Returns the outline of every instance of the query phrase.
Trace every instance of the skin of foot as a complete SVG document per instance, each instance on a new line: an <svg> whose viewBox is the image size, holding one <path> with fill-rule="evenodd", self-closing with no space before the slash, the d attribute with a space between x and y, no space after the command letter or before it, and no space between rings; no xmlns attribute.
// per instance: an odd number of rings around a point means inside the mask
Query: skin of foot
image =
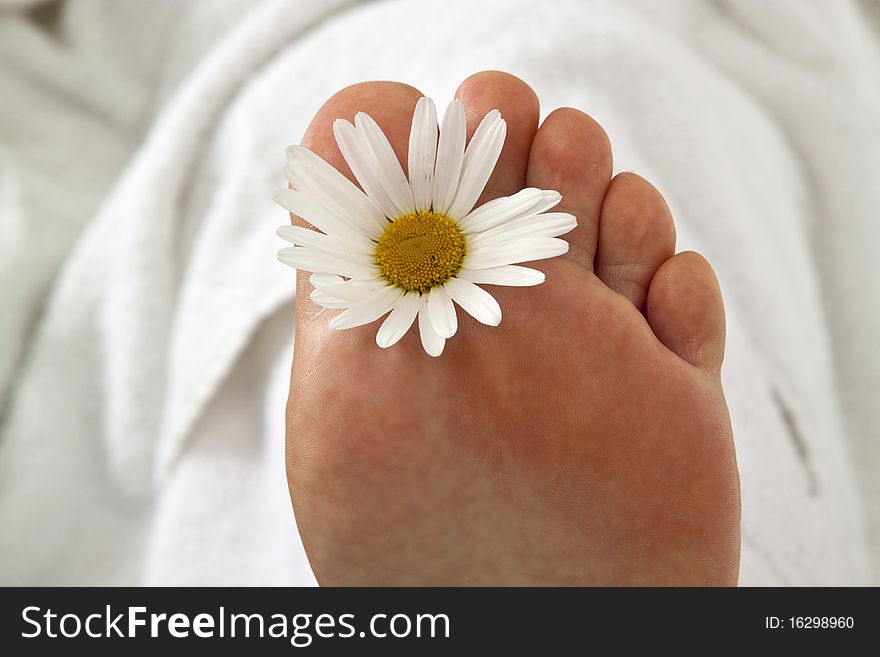
<svg viewBox="0 0 880 657"><path fill-rule="evenodd" d="M327 328L336 311L322 309L309 301L308 273L298 272L295 350L287 415L287 474L298 528L318 582L323 585L736 585L741 544L739 480L729 418L720 380L725 326L721 293L710 265L695 252L675 253L675 230L669 209L655 187L634 173L613 176L609 139L594 119L571 107L554 110L539 127L539 101L529 85L507 73L481 72L464 81L455 95L465 104L469 138L485 113L497 107L509 125L501 157L479 203L532 186L562 192L563 202L555 209L575 214L579 227L564 237L572 245L567 256L528 264L546 273L546 283L533 288L488 287L505 312L499 327L490 329L459 311L459 330L438 359L424 354L415 328L389 350L375 346L376 324L339 332ZM302 143L354 180L333 139L332 121L366 111L382 126L406 172L408 135L419 90L399 83L373 82L350 86L328 99L309 126Z"/></svg>

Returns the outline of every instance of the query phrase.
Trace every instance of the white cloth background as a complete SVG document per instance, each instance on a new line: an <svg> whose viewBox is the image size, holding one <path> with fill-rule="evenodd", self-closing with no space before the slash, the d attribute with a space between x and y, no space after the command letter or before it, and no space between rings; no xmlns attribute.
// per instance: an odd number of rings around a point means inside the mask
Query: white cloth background
<svg viewBox="0 0 880 657"><path fill-rule="evenodd" d="M880 383L880 278L874 269L880 234L880 132L880 53L877 2L653 1L397 0L360 4L336 0L204 1L73 0L33 21L20 1L0 4L0 520L0 584L309 584L314 582L296 532L283 472L283 420L293 325L293 274L275 260L275 227L287 219L269 195L282 184L283 146L297 141L320 103L344 85L371 78L408 81L442 103L467 74L490 67L512 71L536 87L546 112L558 105L580 106L606 126L615 150L615 170L638 170L663 190L677 219L681 247L701 250L718 270L728 309L729 340L725 379L744 486L742 584L876 584L880 570L880 410L874 399Z"/></svg>

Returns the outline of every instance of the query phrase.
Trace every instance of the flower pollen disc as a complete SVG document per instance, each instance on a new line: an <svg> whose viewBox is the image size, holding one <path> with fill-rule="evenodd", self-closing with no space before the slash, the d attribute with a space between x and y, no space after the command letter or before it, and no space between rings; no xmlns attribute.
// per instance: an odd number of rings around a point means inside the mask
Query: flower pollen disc
<svg viewBox="0 0 880 657"><path fill-rule="evenodd" d="M465 238L455 221L443 215L429 211L402 215L388 225L378 240L375 252L376 263L382 276L391 284L409 292L427 293L433 288L444 284L461 270L465 254Z"/></svg>

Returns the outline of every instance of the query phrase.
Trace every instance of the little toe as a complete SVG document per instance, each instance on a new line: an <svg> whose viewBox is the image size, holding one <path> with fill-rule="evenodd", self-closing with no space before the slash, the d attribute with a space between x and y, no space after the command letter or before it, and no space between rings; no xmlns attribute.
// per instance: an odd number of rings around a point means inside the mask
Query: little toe
<svg viewBox="0 0 880 657"><path fill-rule="evenodd" d="M571 108L560 108L551 113L537 131L531 147L526 184L531 187L556 190L562 194L564 200L552 211L569 212L577 218L578 226L564 237L571 244L568 256L592 272L597 246L599 220L603 200L611 178L612 157L609 139L601 126L585 113Z"/></svg>
<svg viewBox="0 0 880 657"><path fill-rule="evenodd" d="M684 252L671 257L660 266L650 283L647 299L647 319L654 333L666 347L694 365L716 371L720 370L723 359L725 336L725 315L720 289L712 268L702 256L694 252Z"/></svg>
<svg viewBox="0 0 880 657"><path fill-rule="evenodd" d="M470 76L459 87L455 95L463 103L467 120L467 133L470 140L481 121L491 111L497 109L507 124L506 138L496 166L486 185L477 205L504 196L514 194L524 187L531 144L538 127L539 113L539 102L537 96L530 86L520 79L510 74L498 71L483 71Z"/></svg>
<svg viewBox="0 0 880 657"><path fill-rule="evenodd" d="M673 256L675 251L675 230L671 213L661 194L649 182L637 175L629 173L623 173L613 177L603 202L598 234L598 249L595 262L597 275L608 286L627 298L639 309L643 309L650 281L661 264Z"/></svg>

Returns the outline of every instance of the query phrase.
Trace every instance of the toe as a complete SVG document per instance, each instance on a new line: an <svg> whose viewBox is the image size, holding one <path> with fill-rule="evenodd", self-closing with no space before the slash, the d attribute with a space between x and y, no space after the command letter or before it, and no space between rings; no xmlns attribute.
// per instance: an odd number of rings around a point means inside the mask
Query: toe
<svg viewBox="0 0 880 657"><path fill-rule="evenodd" d="M507 132L504 145L494 171L487 184L478 204L503 196L511 195L524 187L530 148L538 126L539 114L539 102L536 94L524 81L507 73L496 71L484 71L468 77L458 88L456 96L464 105L467 119L468 139L472 136L477 127L488 112L497 108L507 123Z"/></svg>
<svg viewBox="0 0 880 657"><path fill-rule="evenodd" d="M563 196L562 203L553 210L574 213L579 226L565 236L570 245L569 256L592 271L597 248L598 228L602 201L609 185L612 168L611 147L606 133L598 123L582 112L567 107L551 112L537 131L531 147L527 177L527 186L558 190Z"/></svg>
<svg viewBox="0 0 880 657"><path fill-rule="evenodd" d="M376 121L387 137L404 170L407 171L407 155L410 129L415 106L422 94L411 86L393 82L366 82L352 85L338 92L325 102L311 122L300 144L321 157L356 184L356 180L341 153L333 133L333 123L338 119L353 121L357 112L365 112ZM311 286L306 282L310 274L300 269L297 273L297 322L301 325L307 324L316 313L321 313L323 309L307 301ZM290 215L294 225L309 226L305 221L294 215Z"/></svg>
<svg viewBox="0 0 880 657"><path fill-rule="evenodd" d="M725 326L724 310L720 290L712 268L704 258L695 252L683 252L669 259L658 268L650 284L647 300L647 319L655 334L664 345L684 359L697 366L717 371L721 366L724 352Z"/></svg>
<svg viewBox="0 0 880 657"><path fill-rule="evenodd" d="M595 263L597 276L607 285L630 300L636 307L642 309L645 303L649 284L659 266L673 256L675 247L675 230L671 214L662 196L650 183L635 174L624 173L616 176L611 182L603 202L599 226L598 247Z"/></svg>
<svg viewBox="0 0 880 657"><path fill-rule="evenodd" d="M422 94L415 88L401 83L379 81L354 84L334 94L319 110L307 129L301 144L318 155L352 180L356 182L340 151L333 133L333 123L337 118L352 121L358 112L365 112L375 120L386 135L405 171L407 170L407 149L414 108Z"/></svg>

